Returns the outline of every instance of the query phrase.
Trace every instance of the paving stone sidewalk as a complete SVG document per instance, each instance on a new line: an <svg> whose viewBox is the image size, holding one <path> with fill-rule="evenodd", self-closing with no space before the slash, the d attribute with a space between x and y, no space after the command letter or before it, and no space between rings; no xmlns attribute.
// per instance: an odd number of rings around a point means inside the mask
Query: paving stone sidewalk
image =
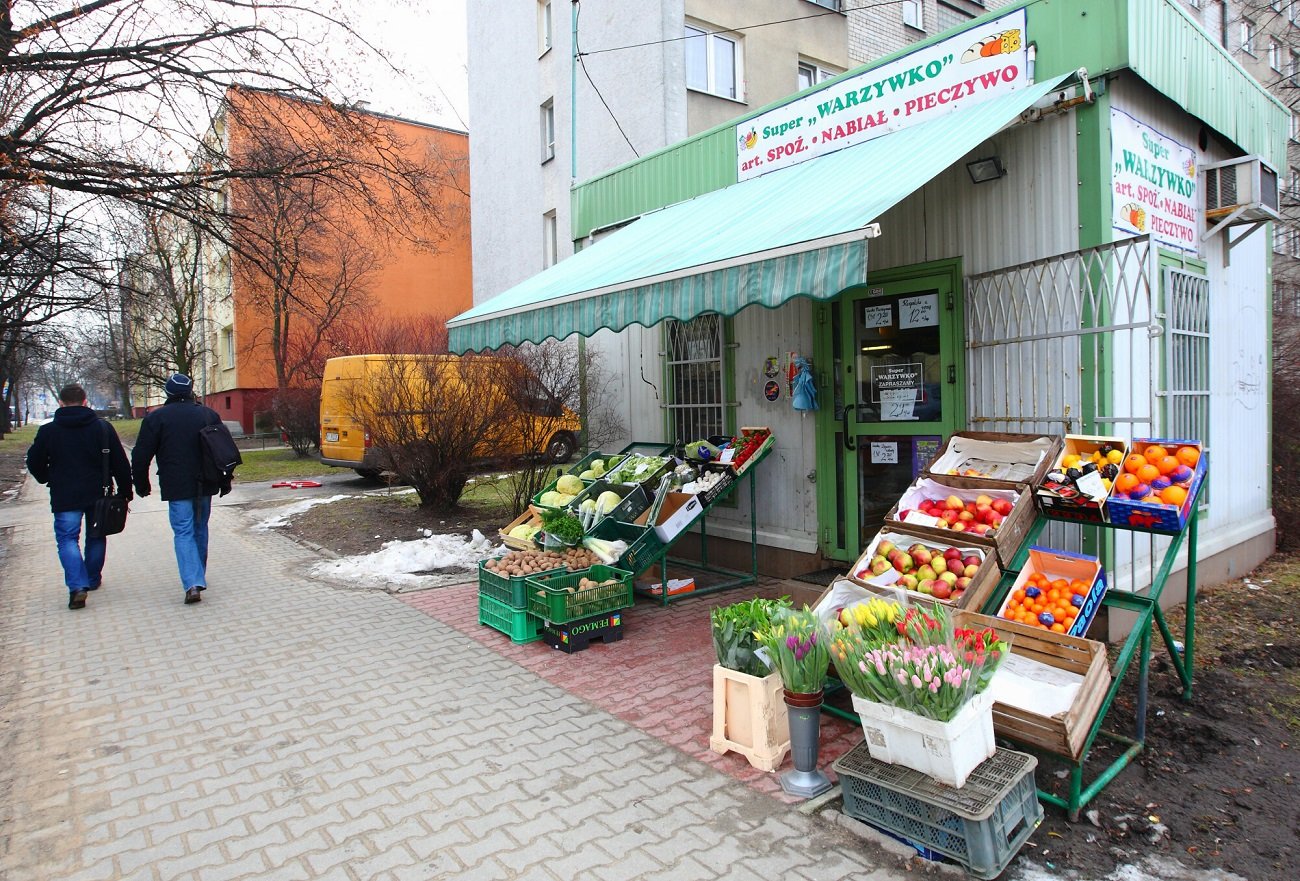
<svg viewBox="0 0 1300 881"><path fill-rule="evenodd" d="M154 498L136 502L126 534L111 538L104 586L79 613L67 609L43 490L29 483L18 513L8 512L8 551L0 570L0 879L349 879L716 879L887 879L897 874L877 868L861 841L737 782L553 685L457 631L386 594L328 587L306 576L316 556L278 535L250 533L237 507L214 509L210 588L199 606L182 605L164 506Z"/></svg>

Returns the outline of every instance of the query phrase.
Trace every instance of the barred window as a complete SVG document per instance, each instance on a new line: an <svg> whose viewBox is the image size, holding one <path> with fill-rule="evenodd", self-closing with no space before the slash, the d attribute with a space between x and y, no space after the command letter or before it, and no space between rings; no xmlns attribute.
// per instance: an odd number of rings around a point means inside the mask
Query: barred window
<svg viewBox="0 0 1300 881"><path fill-rule="evenodd" d="M666 364L671 397L668 404L670 439L684 443L726 433L724 317L711 313L684 322L670 319L666 323Z"/></svg>

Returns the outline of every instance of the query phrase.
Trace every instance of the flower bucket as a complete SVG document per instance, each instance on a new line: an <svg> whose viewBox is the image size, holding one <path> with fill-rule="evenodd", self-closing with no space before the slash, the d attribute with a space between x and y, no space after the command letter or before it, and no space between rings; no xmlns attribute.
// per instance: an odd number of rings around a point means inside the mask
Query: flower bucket
<svg viewBox="0 0 1300 881"><path fill-rule="evenodd" d="M939 722L893 706L873 702L854 695L851 701L862 722L866 741L871 757L877 760L914 769L948 785L960 788L974 769L995 753L992 710L993 696L987 691L970 699L949 722Z"/></svg>
<svg viewBox="0 0 1300 881"><path fill-rule="evenodd" d="M784 695L789 722L791 756L794 764L794 770L785 772L779 779L785 793L805 798L812 798L829 790L832 785L826 774L817 769L820 734L820 715L824 694L822 690L812 693L798 693L785 690Z"/></svg>

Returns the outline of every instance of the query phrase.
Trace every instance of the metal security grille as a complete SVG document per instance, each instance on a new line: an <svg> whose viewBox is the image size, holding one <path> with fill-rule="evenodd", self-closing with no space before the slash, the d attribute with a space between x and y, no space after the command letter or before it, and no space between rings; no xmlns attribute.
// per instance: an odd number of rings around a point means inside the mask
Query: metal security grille
<svg viewBox="0 0 1300 881"><path fill-rule="evenodd" d="M1091 432L1127 438L1160 435L1169 416L1159 405L1165 392L1161 337L1166 333L1159 310L1155 248L1147 237L1139 237L970 277L965 290L969 422L972 429L1032 433L1081 433L1087 424ZM1115 585L1129 590L1146 588L1167 540L1125 532L1113 532L1106 561ZM1054 522L1040 541L1052 547L1099 553L1104 549L1085 547L1083 528ZM1191 368L1186 359L1200 357L1201 352L1183 345L1179 354L1182 375L1197 381L1208 374L1207 363ZM1190 304L1178 314L1192 316L1199 301L1192 295L1175 295ZM1194 345L1209 344L1199 335ZM1202 429L1188 436L1206 436ZM1199 324L1188 333L1201 333Z"/></svg>
<svg viewBox="0 0 1300 881"><path fill-rule="evenodd" d="M717 314L704 314L685 322L670 319L665 322L667 339L666 364L671 397L667 406L672 440L687 442L724 433L725 419L724 372L724 318Z"/></svg>
<svg viewBox="0 0 1300 881"><path fill-rule="evenodd" d="M1210 303L1208 278L1173 268L1166 268L1164 275L1164 286L1166 301L1166 364L1167 388L1162 392L1165 402L1165 431L1170 437L1209 440L1210 376Z"/></svg>

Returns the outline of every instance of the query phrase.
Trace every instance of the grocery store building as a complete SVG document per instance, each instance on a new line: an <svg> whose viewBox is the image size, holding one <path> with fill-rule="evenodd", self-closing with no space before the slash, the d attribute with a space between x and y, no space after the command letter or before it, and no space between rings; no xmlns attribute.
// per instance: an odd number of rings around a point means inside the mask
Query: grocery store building
<svg viewBox="0 0 1300 881"><path fill-rule="evenodd" d="M772 427L777 447L759 469L757 527L762 571L789 576L855 560L888 509L953 430L1204 439L1211 465L1200 540L1203 578L1239 573L1261 561L1274 547L1269 481L1271 238L1290 115L1172 0L1029 0L1003 9L583 183L572 189L573 236L579 253L452 320L451 345L458 352L578 335L620 373L620 413L632 440L688 441L753 425ZM1048 543L1102 553L1119 587L1144 585L1166 539L1123 537L1055 524ZM708 534L748 542L750 510L746 501L711 518ZM799 358L811 364L821 407L795 410L789 379Z"/></svg>

